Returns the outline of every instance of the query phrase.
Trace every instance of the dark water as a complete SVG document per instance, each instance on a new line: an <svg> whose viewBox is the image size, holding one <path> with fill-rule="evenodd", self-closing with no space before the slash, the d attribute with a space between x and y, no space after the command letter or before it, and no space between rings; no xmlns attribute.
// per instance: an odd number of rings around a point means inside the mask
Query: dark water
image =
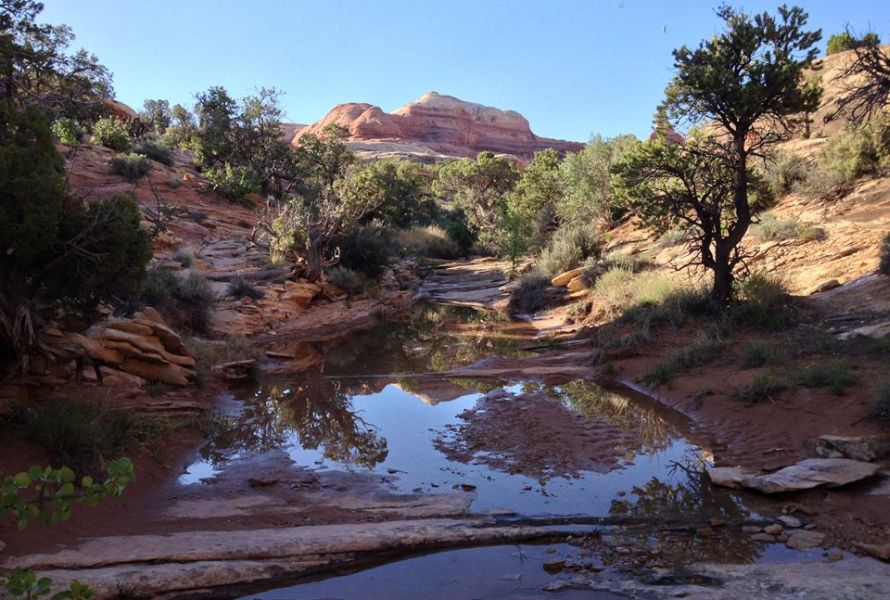
<svg viewBox="0 0 890 600"><path fill-rule="evenodd" d="M740 496L711 487L702 471L712 457L710 450L695 441L682 417L646 399L605 389L590 381L570 381L553 387L530 381L499 382L445 379L418 375L451 369L491 356L521 356L529 342L518 329L494 315L425 307L403 321L388 323L338 344L313 346L324 359L304 373L270 381L236 392L233 409L219 418L213 436L180 480L181 485L201 485L238 461L265 452L285 450L296 467L370 472L385 476L396 491L434 493L470 490L473 511L512 511L522 516L569 515L628 517L744 520L754 514ZM401 561L356 574L266 593L262 598L520 598L518 583L540 591L542 574L539 566L524 568L511 557L511 546L440 553ZM553 401L604 437L595 447L601 456L585 457L578 468L571 453L556 452L552 464L526 466L518 449L475 440L469 458L458 459L448 448L468 441L466 411L480 408L483 396L494 393L510 404L519 394L532 393ZM756 561L763 551L745 536L730 545L723 540L689 541L690 560ZM451 594L458 580L465 595ZM501 572L520 579L498 579ZM531 547L524 552L538 554L540 547ZM404 570L416 572L413 578L404 577ZM417 578L418 569L431 576Z"/></svg>

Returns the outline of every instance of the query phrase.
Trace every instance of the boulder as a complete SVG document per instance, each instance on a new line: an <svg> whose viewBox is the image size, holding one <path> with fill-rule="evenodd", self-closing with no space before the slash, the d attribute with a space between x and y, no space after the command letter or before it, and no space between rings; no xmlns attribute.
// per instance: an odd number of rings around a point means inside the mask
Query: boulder
<svg viewBox="0 0 890 600"><path fill-rule="evenodd" d="M816 458L804 460L771 473L756 475L743 480L742 486L769 494L795 491L813 488L818 486L837 487L849 484L875 475L879 469L878 465L870 463L840 458Z"/></svg>
<svg viewBox="0 0 890 600"><path fill-rule="evenodd" d="M120 369L128 373L136 375L150 381L155 381L171 385L184 386L189 385L189 378L195 375L195 372L180 366L171 364L159 364L134 358L126 358L120 367Z"/></svg>
<svg viewBox="0 0 890 600"><path fill-rule="evenodd" d="M713 484L734 489L739 489L743 487L743 482L752 476L751 473L743 470L739 467L713 467L706 470L710 479Z"/></svg>
<svg viewBox="0 0 890 600"><path fill-rule="evenodd" d="M574 279L580 276L581 273L585 270L583 266L579 268L573 269L562 273L552 278L550 283L555 287L565 287Z"/></svg>
<svg viewBox="0 0 890 600"><path fill-rule="evenodd" d="M817 453L824 458L838 458L842 457L867 462L890 456L890 434L879 434L879 435L848 437L829 435L820 436L817 448Z"/></svg>
<svg viewBox="0 0 890 600"><path fill-rule="evenodd" d="M579 292L584 290L584 286L582 280L580 276L576 276L569 281L566 287L571 292Z"/></svg>
<svg viewBox="0 0 890 600"><path fill-rule="evenodd" d="M818 547L823 543L825 536L823 533L802 529L797 529L792 532L785 543L786 546L793 549L803 551Z"/></svg>
<svg viewBox="0 0 890 600"><path fill-rule="evenodd" d="M890 561L890 543L886 543L882 544L857 544L857 548L865 552L875 558L885 561Z"/></svg>

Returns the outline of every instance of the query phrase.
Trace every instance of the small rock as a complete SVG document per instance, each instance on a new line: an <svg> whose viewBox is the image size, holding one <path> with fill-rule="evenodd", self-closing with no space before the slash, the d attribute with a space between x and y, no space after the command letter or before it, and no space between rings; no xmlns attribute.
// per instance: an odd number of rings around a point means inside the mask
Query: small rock
<svg viewBox="0 0 890 600"><path fill-rule="evenodd" d="M812 530L816 528L816 525L813 523L809 523L804 526L803 529L808 530Z"/></svg>
<svg viewBox="0 0 890 600"><path fill-rule="evenodd" d="M276 478L248 478L248 484L253 488L262 487L266 487L271 486L277 484L279 480Z"/></svg>
<svg viewBox="0 0 890 600"><path fill-rule="evenodd" d="M709 520L709 523L711 527L722 527L727 525L727 521L723 519L719 518L713 518Z"/></svg>
<svg viewBox="0 0 890 600"><path fill-rule="evenodd" d="M831 279L826 281L821 284L815 289L813 293L821 293L841 286L840 282L836 279Z"/></svg>
<svg viewBox="0 0 890 600"><path fill-rule="evenodd" d="M566 562L564 559L560 559L556 560L551 560L543 563L543 569L549 573L554 573L562 571L565 568Z"/></svg>
<svg viewBox="0 0 890 600"><path fill-rule="evenodd" d="M745 533L752 534L759 533L763 530L760 526L752 525L747 525L742 527L742 531Z"/></svg>
<svg viewBox="0 0 890 600"><path fill-rule="evenodd" d="M763 528L764 532L771 535L777 535L783 531L782 525L776 524L772 524Z"/></svg>
<svg viewBox="0 0 890 600"><path fill-rule="evenodd" d="M835 562L843 560L844 556L842 551L836 548L830 550L825 553L826 560L830 562Z"/></svg>
<svg viewBox="0 0 890 600"><path fill-rule="evenodd" d="M753 541L764 543L773 543L776 541L774 536L766 533L757 533L750 536Z"/></svg>
<svg viewBox="0 0 890 600"><path fill-rule="evenodd" d="M707 527L701 527L696 530L697 535L701 537L711 537L715 535L714 529Z"/></svg>
<svg viewBox="0 0 890 600"><path fill-rule="evenodd" d="M873 557L885 561L890 561L890 543L883 544L857 544L857 548L867 553Z"/></svg>
<svg viewBox="0 0 890 600"><path fill-rule="evenodd" d="M789 539L789 535L787 533L783 532L777 535L776 536L776 541L780 543L785 543Z"/></svg>
<svg viewBox="0 0 890 600"><path fill-rule="evenodd" d="M799 528L803 526L803 522L796 517L788 515L782 515L776 519L784 526L792 529Z"/></svg>
<svg viewBox="0 0 890 600"><path fill-rule="evenodd" d="M466 492L471 492L477 489L475 485L463 483L461 483L460 486L461 489Z"/></svg>
<svg viewBox="0 0 890 600"><path fill-rule="evenodd" d="M792 532L785 545L790 548L802 551L811 549L819 546L823 543L825 536L823 533L809 530L799 529Z"/></svg>

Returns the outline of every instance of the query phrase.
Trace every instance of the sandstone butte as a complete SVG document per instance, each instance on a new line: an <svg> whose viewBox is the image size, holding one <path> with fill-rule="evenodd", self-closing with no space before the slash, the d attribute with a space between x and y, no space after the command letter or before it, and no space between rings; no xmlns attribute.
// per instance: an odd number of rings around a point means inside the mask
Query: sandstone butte
<svg viewBox="0 0 890 600"><path fill-rule="evenodd" d="M364 103L346 103L335 106L320 121L308 126L284 125L283 132L296 146L300 136L306 133L319 134L326 125L333 123L344 127L349 131L348 143L360 156L377 158L391 156L423 161L431 161L445 157L471 157L485 150L527 161L536 152L550 147L562 154L581 151L584 147L582 143L539 137L532 132L528 120L517 112L464 101L457 98L432 91L390 113L384 112L380 107Z"/></svg>

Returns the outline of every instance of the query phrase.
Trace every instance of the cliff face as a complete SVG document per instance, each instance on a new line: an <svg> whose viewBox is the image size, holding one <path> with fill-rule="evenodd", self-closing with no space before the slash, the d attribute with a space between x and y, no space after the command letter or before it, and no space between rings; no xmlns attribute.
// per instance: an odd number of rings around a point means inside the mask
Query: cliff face
<svg viewBox="0 0 890 600"><path fill-rule="evenodd" d="M304 133L319 133L328 124L335 123L349 130L350 143L360 155L401 155L411 158L427 160L443 157L460 157L473 156L482 151L511 155L524 160L530 159L534 152L550 147L561 153L580 151L583 147L581 143L538 137L532 132L528 122L520 113L463 101L455 97L429 92L418 100L407 104L392 113L386 113L377 106L361 103L349 103L336 106L321 120L307 127L295 129L292 141L295 145Z"/></svg>

